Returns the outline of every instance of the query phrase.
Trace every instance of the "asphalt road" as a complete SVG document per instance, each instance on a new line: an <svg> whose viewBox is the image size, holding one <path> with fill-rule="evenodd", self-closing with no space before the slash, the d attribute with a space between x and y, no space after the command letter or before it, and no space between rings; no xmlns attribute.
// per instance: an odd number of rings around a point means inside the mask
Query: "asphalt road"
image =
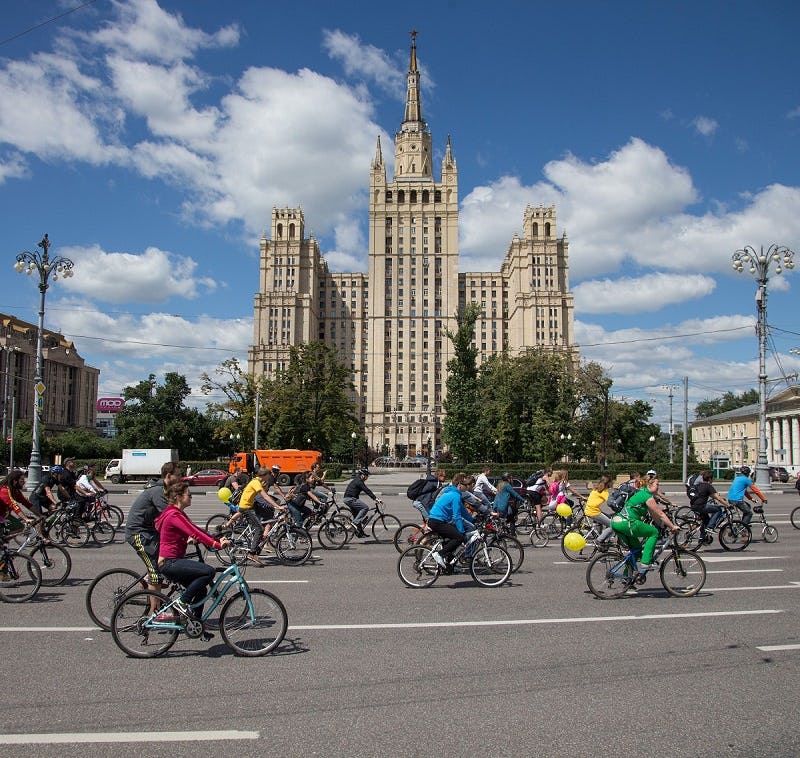
<svg viewBox="0 0 800 758"><path fill-rule="evenodd" d="M18 756L195 755L200 751L251 756L273 753L286 756L487 755L593 755L768 756L799 755L796 733L797 684L800 673L800 533L789 525L788 514L800 501L796 495L772 494L767 511L781 538L773 545L757 540L743 554L726 553L715 546L703 551L709 574L699 597L673 600L652 577L639 594L612 601L598 601L586 590L585 566L565 561L557 545L527 549L525 563L509 584L497 589L479 588L466 576L441 577L429 590L406 589L397 577L395 548L366 541L333 553L316 548L312 561L301 567L248 567L246 579L277 594L288 608L290 629L280 649L265 658L247 659L234 656L218 636L210 643L181 639L163 659L129 660L116 648L110 635L93 628L84 608L85 587L98 572L113 566L139 567L138 560L126 544L73 550L73 574L64 587L43 588L34 601L19 605L0 604L4 696L0 746ZM387 509L407 521L416 513L388 480L383 487ZM213 492L197 495L188 514L200 523L220 509ZM134 496L118 494L110 500L126 509ZM375 476L369 482L378 492L382 485Z"/></svg>

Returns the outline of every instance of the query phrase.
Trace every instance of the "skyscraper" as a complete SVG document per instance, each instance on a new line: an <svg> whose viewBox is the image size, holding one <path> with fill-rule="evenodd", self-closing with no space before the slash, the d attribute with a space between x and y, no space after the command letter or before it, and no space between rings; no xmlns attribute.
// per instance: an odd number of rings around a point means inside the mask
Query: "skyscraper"
<svg viewBox="0 0 800 758"><path fill-rule="evenodd" d="M412 36L404 118L395 136L393 176L389 180L379 137L370 172L368 273L330 273L314 235L305 236L305 219L301 208L272 209L271 236L263 235L260 244L260 284L254 306L254 341L249 353L250 371L273 376L287 364L290 346L316 340L335 348L351 369L355 402L366 437L374 449L401 456L440 449L447 362L452 356L452 344L444 332L455 329L457 311L472 302L482 306L474 334L480 362L503 351L512 356L536 346L573 353L573 301L568 282L568 244L565 233L556 237L556 207L527 207L524 211L521 237L515 232L499 272L458 273L458 172L449 137L442 157L440 182L433 177L432 136L423 117L415 32Z"/></svg>

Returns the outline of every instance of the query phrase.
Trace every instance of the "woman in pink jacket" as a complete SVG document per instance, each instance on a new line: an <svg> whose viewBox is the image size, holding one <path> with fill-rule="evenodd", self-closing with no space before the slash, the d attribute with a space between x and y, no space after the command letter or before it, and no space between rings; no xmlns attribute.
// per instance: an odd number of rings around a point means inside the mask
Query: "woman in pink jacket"
<svg viewBox="0 0 800 758"><path fill-rule="evenodd" d="M156 519L155 524L160 536L158 565L161 573L169 579L178 582L186 588L174 606L178 612L189 618L200 618L202 614L202 606L192 610L189 606L205 595L215 573L214 568L201 561L185 558L186 547L190 540L201 543L214 550L218 550L231 544L227 538L216 539L200 529L185 515L184 511L192 503L192 495L186 482L178 482L169 486L166 492L167 507ZM214 635L204 632L204 637L207 639Z"/></svg>

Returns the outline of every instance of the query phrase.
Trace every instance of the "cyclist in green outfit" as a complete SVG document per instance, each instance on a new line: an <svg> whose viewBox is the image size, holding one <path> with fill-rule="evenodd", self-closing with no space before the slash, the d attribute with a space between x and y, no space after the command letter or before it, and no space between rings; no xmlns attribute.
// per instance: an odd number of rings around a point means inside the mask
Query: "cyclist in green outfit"
<svg viewBox="0 0 800 758"><path fill-rule="evenodd" d="M643 576L650 569L656 566L652 561L659 533L658 528L651 522L662 523L673 532L680 530L662 509L656 499L659 483L658 477L646 477L637 479L637 490L626 502L621 511L612 518L611 527L623 543L632 549L643 548L638 572Z"/></svg>

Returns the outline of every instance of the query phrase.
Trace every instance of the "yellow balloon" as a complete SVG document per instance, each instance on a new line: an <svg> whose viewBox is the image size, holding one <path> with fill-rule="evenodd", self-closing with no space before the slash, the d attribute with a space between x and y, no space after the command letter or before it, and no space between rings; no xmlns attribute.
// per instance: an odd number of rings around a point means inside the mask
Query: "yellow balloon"
<svg viewBox="0 0 800 758"><path fill-rule="evenodd" d="M233 493L230 489L226 487L218 488L217 496L223 503L227 502L231 498Z"/></svg>
<svg viewBox="0 0 800 758"><path fill-rule="evenodd" d="M561 503L556 507L556 511L559 516L566 518L572 515L572 508L565 503Z"/></svg>
<svg viewBox="0 0 800 758"><path fill-rule="evenodd" d="M577 552L583 549L586 545L586 539L578 532L568 532L564 537L564 545L566 549Z"/></svg>

